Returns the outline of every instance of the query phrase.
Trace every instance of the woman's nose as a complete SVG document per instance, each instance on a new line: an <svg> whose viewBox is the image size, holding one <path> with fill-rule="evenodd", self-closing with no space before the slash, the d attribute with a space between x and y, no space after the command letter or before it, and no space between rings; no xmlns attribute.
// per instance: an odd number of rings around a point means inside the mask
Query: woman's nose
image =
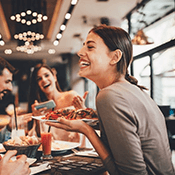
<svg viewBox="0 0 175 175"><path fill-rule="evenodd" d="M78 51L77 55L80 57L84 55L84 51L83 47Z"/></svg>

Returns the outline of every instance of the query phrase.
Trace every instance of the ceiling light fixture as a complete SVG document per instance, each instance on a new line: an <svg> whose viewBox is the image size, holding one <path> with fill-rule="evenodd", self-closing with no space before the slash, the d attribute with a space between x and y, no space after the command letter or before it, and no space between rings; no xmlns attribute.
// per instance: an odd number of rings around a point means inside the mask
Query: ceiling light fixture
<svg viewBox="0 0 175 175"><path fill-rule="evenodd" d="M30 0L12 0L12 14L10 18L12 20L16 20L18 22L22 21L24 18L27 21L33 22L31 21L34 19L39 22L42 22L42 20L47 20L48 18L46 12L46 0L38 0L38 1L34 3Z"/></svg>
<svg viewBox="0 0 175 175"><path fill-rule="evenodd" d="M72 12L75 6L76 4L77 6L78 0L72 0L69 7L68 11L66 12L64 20L60 27L60 31L57 33L56 38L53 43L56 47L59 43L60 38L61 39L63 35L63 31L67 30L66 29L66 26L68 22L68 21L71 17Z"/></svg>
<svg viewBox="0 0 175 175"><path fill-rule="evenodd" d="M24 53L32 54L37 51L41 51L41 47L36 45L40 44L39 43L39 40L44 39L43 30L43 21L48 19L47 14L46 4L46 0L37 0L34 4L34 1L28 0L11 0L12 4L12 14L10 18L10 19L17 22L15 26L16 26L16 29L14 37L18 42L18 44L17 51L26 52Z"/></svg>
<svg viewBox="0 0 175 175"><path fill-rule="evenodd" d="M135 45L145 45L152 44L154 43L152 39L150 37L146 36L146 35L143 30L146 25L147 27L147 24L145 20L143 19L147 16L146 15L142 10L141 12L141 8L143 11L143 9L145 5L142 5L139 10L139 6L141 5L137 4L137 12L139 15L137 16L141 19L137 19L137 20L133 18L132 17L131 23L135 25L138 20L139 24L139 28L141 26L143 26L143 27L139 29L132 40L132 43Z"/></svg>
<svg viewBox="0 0 175 175"><path fill-rule="evenodd" d="M150 38L144 34L146 33L143 32L143 30L139 30L136 34L132 40L132 43L135 45L142 45L153 44L154 43L151 38Z"/></svg>

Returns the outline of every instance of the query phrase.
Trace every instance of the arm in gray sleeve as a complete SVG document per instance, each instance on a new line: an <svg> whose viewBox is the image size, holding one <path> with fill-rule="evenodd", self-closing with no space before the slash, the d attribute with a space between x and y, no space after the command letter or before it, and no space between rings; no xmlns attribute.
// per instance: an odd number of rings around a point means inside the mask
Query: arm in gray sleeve
<svg viewBox="0 0 175 175"><path fill-rule="evenodd" d="M97 98L97 108L99 119L101 122L103 130L102 131L106 137L108 145L113 157L109 158L104 161L104 164L113 171L115 165L118 172L123 175L147 175L146 165L144 161L143 154L139 137L137 133L137 125L133 115L132 111L128 102L124 99L117 93L110 90L104 90L106 91L100 92ZM109 162L113 162L110 167Z"/></svg>

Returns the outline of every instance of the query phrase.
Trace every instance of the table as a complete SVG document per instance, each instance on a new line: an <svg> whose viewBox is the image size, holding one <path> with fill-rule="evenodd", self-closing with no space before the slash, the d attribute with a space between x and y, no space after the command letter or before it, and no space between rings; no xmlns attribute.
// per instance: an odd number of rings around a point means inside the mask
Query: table
<svg viewBox="0 0 175 175"><path fill-rule="evenodd" d="M66 153L59 155L54 156L52 160L48 160L49 164L51 167L51 169L38 173L36 174L39 175L80 175L102 175L106 171L104 167L100 158L98 157L86 157L74 155L72 151L67 151ZM47 161L42 162L44 161L38 159L32 166L37 166L41 164L46 162ZM37 156L39 156L38 154Z"/></svg>

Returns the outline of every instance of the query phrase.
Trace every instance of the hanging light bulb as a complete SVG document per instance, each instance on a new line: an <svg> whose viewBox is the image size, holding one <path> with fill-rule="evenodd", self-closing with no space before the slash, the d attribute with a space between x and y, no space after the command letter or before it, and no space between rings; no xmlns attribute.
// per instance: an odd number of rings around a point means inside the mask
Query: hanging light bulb
<svg viewBox="0 0 175 175"><path fill-rule="evenodd" d="M154 43L151 38L150 38L144 34L146 33L143 32L143 30L139 30L136 34L132 40L132 43L135 45L142 45L153 44Z"/></svg>

